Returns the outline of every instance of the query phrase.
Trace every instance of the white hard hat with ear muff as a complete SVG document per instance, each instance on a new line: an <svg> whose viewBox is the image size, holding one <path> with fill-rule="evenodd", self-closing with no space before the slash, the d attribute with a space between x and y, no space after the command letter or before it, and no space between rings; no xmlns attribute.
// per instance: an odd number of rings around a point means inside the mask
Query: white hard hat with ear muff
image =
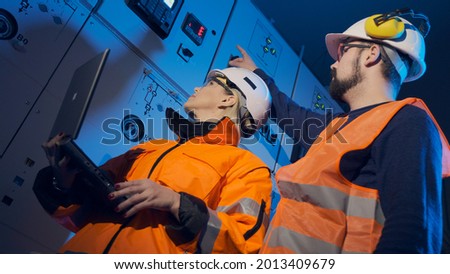
<svg viewBox="0 0 450 274"><path fill-rule="evenodd" d="M219 77L227 79L227 87L237 89L241 96L241 101L240 118L243 119L245 112L249 112L253 121L252 128L241 128L242 133L244 133L243 137L249 137L263 125L266 123L270 109L272 100L268 87L260 77L250 70L244 68L232 67L231 67L220 70L213 70L209 72L207 78ZM241 122L241 127L243 123Z"/></svg>
<svg viewBox="0 0 450 274"><path fill-rule="evenodd" d="M400 9L393 12L384 14L377 14L363 19L350 26L344 33L333 33L327 34L325 38L328 51L331 57L337 61L338 50L339 44L346 39L350 39L371 41L382 45L386 45L385 49L390 59L405 82L413 81L421 77L426 72L425 53L425 43L424 38L428 33L430 26L428 18L424 14L416 13L410 9ZM406 54L412 61L408 71L402 72L403 62L397 54L393 54L390 48L394 49L403 54ZM405 15L409 15L422 21L418 29L412 23L401 17L399 17Z"/></svg>

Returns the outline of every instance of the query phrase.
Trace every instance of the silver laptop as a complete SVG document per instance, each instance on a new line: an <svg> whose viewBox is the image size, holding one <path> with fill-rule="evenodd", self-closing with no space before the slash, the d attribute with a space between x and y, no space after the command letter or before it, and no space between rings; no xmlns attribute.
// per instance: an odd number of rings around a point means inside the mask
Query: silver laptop
<svg viewBox="0 0 450 274"><path fill-rule="evenodd" d="M66 94L64 98L57 117L54 123L50 136L52 138L63 131L67 136L60 144L61 151L70 157L71 164L77 167L83 172L88 184L93 187L106 202L113 206L115 206L126 198L116 199L112 204L107 199L107 195L114 190L114 182L100 169L96 165L83 151L75 142L79 132L97 84L102 72L110 50L106 48L103 52L95 56L76 69L73 76Z"/></svg>

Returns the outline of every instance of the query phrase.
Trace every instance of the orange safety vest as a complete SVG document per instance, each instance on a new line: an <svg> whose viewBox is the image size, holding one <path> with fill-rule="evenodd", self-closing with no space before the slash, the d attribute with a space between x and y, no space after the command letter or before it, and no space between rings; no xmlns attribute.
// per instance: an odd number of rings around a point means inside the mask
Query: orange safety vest
<svg viewBox="0 0 450 274"><path fill-rule="evenodd" d="M334 134L348 117L335 118L321 134L305 156L297 162L282 168L275 174L281 197L265 238L261 253L373 253L381 235L385 219L380 204L377 190L363 187L348 181L341 173L339 168L342 155L350 151L358 150L368 147L377 137L397 112L407 104L412 104L425 110L432 119L439 131L443 148L443 177L450 176L450 154L448 142L428 109L420 99L410 98L404 100L383 104L363 114L340 130L340 134Z"/></svg>
<svg viewBox="0 0 450 274"><path fill-rule="evenodd" d="M225 118L205 136L195 137L182 144L166 140L154 140L138 145L127 153L107 162L102 168L121 177L120 172L126 170L125 179L128 181L147 178L150 169L154 167L150 176L151 180L179 192L188 193L204 201L208 208L209 220L197 237L190 242L178 244L173 240L167 231L170 227L178 225L174 217L169 213L151 209L142 210L135 215L128 224L122 225L123 221L109 218L106 212L97 212L98 217L94 218L90 217L87 224L74 230L78 232L59 251L63 253L101 253L110 245L109 253L257 253L261 247L269 219L272 185L270 171L262 161L249 151L236 147L239 141L237 128L229 118ZM77 212L83 208L79 206L59 207L52 216L66 224L71 223L70 229L74 229L73 222L67 222L68 219L77 218Z"/></svg>

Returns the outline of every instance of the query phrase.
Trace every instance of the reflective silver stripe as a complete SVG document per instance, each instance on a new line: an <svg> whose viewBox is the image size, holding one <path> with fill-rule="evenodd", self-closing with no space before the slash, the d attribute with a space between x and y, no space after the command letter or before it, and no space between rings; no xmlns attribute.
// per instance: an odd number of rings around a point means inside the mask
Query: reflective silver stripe
<svg viewBox="0 0 450 274"><path fill-rule="evenodd" d="M305 235L297 233L293 231L283 227L278 227L272 230L270 237L266 243L269 248L276 248L282 246L288 249L297 254L359 254L363 254L363 253L344 251L341 250L341 248L333 244L309 237ZM270 249L267 253L271 253Z"/></svg>
<svg viewBox="0 0 450 274"><path fill-rule="evenodd" d="M221 206L217 207L217 211L229 213L241 213L257 217L259 212L260 204L254 200L249 198L243 198L238 201L234 203L231 205L225 206Z"/></svg>
<svg viewBox="0 0 450 274"><path fill-rule="evenodd" d="M206 229L203 234L199 244L201 251L201 253L206 254L208 254L212 253L214 245L220 231L221 225L222 227L222 222L218 216L217 217L217 212L210 209L208 209L209 213L209 218Z"/></svg>
<svg viewBox="0 0 450 274"><path fill-rule="evenodd" d="M341 252L341 248L335 245L316 239L297 233L291 230L287 229L283 227L277 227L270 232L270 239L266 242L269 247L274 248L281 246L289 249L295 253L299 254L322 253L336 254Z"/></svg>
<svg viewBox="0 0 450 274"><path fill-rule="evenodd" d="M228 214L235 213L240 213L253 216L257 218L261 207L261 206L258 202L252 199L248 198L243 198L229 206L221 206L217 207L217 211L224 212ZM264 212L263 224L266 228L269 220L269 216L265 213Z"/></svg>
<svg viewBox="0 0 450 274"><path fill-rule="evenodd" d="M334 188L323 186L312 185L293 183L285 181L279 181L279 187L281 195L286 198L302 202L307 202L327 209L340 210L344 212L348 216L352 216L370 219L375 219L379 224L384 225L385 218L380 205L377 200L349 195Z"/></svg>
<svg viewBox="0 0 450 274"><path fill-rule="evenodd" d="M256 217L257 219L261 206L261 205L254 200L249 198L244 198L228 206L219 206L216 211L208 209L209 213L209 218L206 229L204 233L200 242L201 253L207 254L212 253L215 241L216 241L222 225L222 222L218 216L216 212L222 212L228 214L236 213L240 213ZM269 216L264 212L263 219L263 225L267 228L269 221Z"/></svg>

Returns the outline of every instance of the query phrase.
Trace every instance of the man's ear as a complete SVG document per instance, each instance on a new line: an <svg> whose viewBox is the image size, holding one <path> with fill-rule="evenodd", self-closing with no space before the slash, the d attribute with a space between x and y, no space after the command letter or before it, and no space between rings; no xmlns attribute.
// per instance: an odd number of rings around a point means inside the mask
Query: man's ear
<svg viewBox="0 0 450 274"><path fill-rule="evenodd" d="M372 44L370 48L368 50L368 55L366 55L365 64L367 66L371 66L377 64L381 59L381 46L376 44Z"/></svg>

